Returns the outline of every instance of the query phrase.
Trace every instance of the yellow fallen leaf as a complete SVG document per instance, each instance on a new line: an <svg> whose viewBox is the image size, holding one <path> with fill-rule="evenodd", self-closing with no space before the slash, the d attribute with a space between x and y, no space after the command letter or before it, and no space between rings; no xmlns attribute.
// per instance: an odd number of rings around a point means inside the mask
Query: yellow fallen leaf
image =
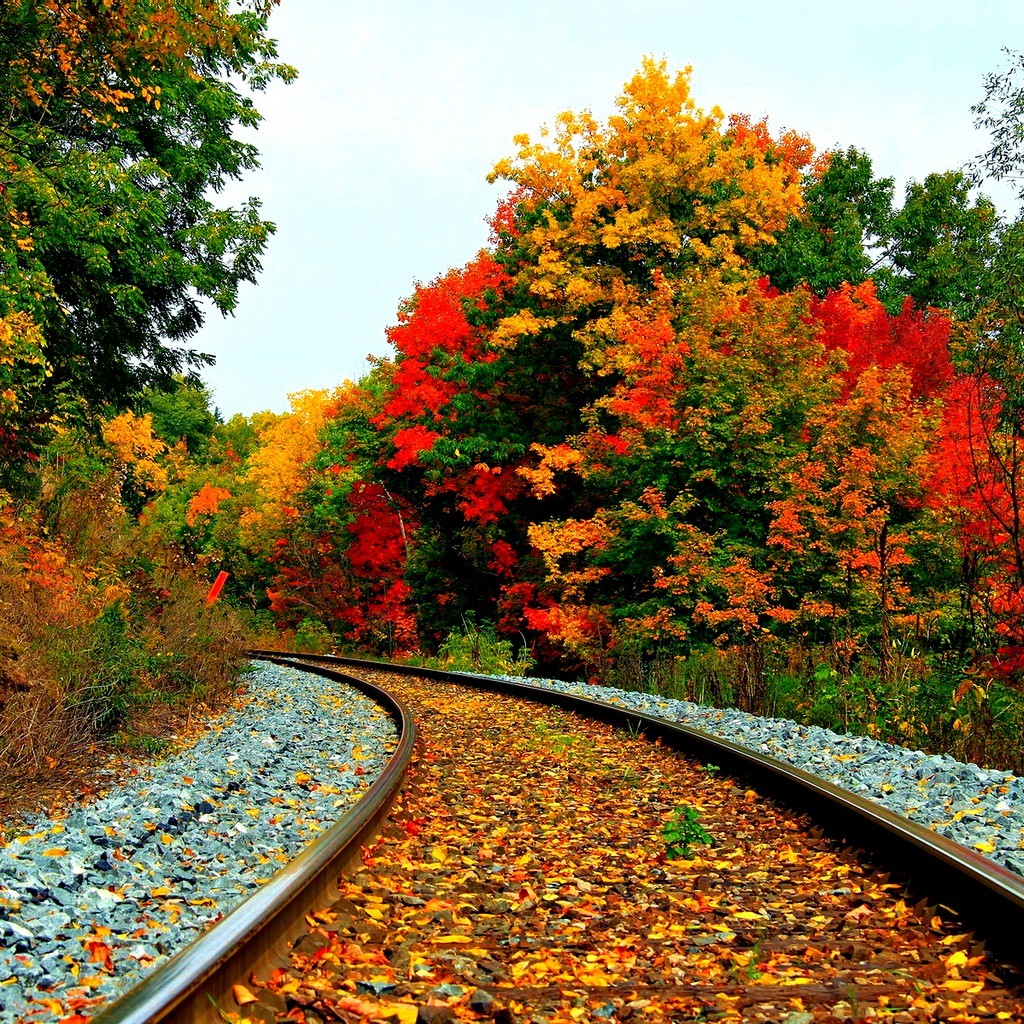
<svg viewBox="0 0 1024 1024"><path fill-rule="evenodd" d="M160 886L150 890L150 896L156 898L166 896L170 894L171 890L168 886Z"/></svg>
<svg viewBox="0 0 1024 1024"><path fill-rule="evenodd" d="M240 984L235 984L232 988L232 993L234 1000L238 1006L243 1006L250 1003L258 1001L257 997L245 986Z"/></svg>
<svg viewBox="0 0 1024 1024"><path fill-rule="evenodd" d="M967 963L968 958L965 952L961 950L954 953L944 960L947 968L965 966Z"/></svg>
<svg viewBox="0 0 1024 1024"><path fill-rule="evenodd" d="M396 1003L394 1004L385 1004L388 1015L398 1018L399 1024L415 1024L418 1016L418 1006L406 1003Z"/></svg>
<svg viewBox="0 0 1024 1024"><path fill-rule="evenodd" d="M973 848L978 851L987 854L995 851L995 844L987 841L980 841L974 844Z"/></svg>
<svg viewBox="0 0 1024 1024"><path fill-rule="evenodd" d="M951 991L960 992L980 992L983 986L981 982L963 979L952 979L943 983L941 987Z"/></svg>
<svg viewBox="0 0 1024 1024"><path fill-rule="evenodd" d="M472 941L471 937L463 935L451 934L453 935L436 936L431 941L436 944L447 944L468 943Z"/></svg>
<svg viewBox="0 0 1024 1024"><path fill-rule="evenodd" d="M52 857L60 857L67 856L69 852L67 848L61 848L55 847L43 851L43 856Z"/></svg>

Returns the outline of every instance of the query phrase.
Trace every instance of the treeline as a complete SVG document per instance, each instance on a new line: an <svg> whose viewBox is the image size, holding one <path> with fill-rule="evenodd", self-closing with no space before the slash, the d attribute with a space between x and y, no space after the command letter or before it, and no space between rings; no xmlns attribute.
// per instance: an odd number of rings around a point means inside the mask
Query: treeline
<svg viewBox="0 0 1024 1024"><path fill-rule="evenodd" d="M45 308L12 299L5 312L13 404L4 454L5 487L48 529L106 495L137 545L124 559L102 543L86 558L112 567L94 586L125 580L125 566L232 574L227 593L234 606L299 644L413 657L440 655L467 667L525 666L784 714L1023 768L1018 740L1024 717L1024 584L1021 222L1008 220L977 189L1021 167L1022 59L1011 53L1007 70L991 76L975 115L994 141L975 167L930 174L901 197L859 149L819 153L807 138L695 105L687 76L645 60L606 123L568 112L493 170L509 190L492 217L490 243L468 263L414 289L388 333L394 351L354 384L293 396L290 412L217 421L202 386L187 374L199 358L162 344L190 326L189 290L207 285L230 304L265 238L240 226L207 236L210 251L169 262L196 270L146 336L159 346L93 364L90 380L110 366L104 409L72 380L81 352L107 353L107 343L87 333L63 362L55 338L75 323L92 324L100 309L58 294L62 275L41 264L57 297ZM114 607L151 624L155 608L103 591L85 617L97 624ZM79 426L65 409L67 395L90 411ZM195 268L215 266L223 278L216 288ZM36 258L12 236L16 260ZM164 308L135 296L151 317ZM220 168L239 172L252 153Z"/></svg>
<svg viewBox="0 0 1024 1024"><path fill-rule="evenodd" d="M542 670L665 689L1017 763L1024 661L1024 535L1022 527L1021 223L1007 221L974 186L1020 164L1003 131L975 170L942 171L910 184L901 202L859 149L817 154L809 139L695 105L686 76L646 60L606 124L571 112L494 169L511 190L492 218L490 244L467 264L415 289L388 334L394 350L355 385L297 396L290 413L264 426L248 459L210 464L167 489L144 514L167 541L232 572L237 595L258 605L264 590L279 624L331 642L392 655L429 653L465 634L464 652L498 639ZM1019 61L993 80L976 116L1000 124L1020 116Z"/></svg>

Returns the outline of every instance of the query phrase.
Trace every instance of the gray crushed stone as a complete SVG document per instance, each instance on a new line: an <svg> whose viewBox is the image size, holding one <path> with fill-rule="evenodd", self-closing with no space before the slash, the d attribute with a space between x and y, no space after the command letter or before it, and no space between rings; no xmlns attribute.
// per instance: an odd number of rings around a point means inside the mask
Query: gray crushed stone
<svg viewBox="0 0 1024 1024"><path fill-rule="evenodd" d="M139 982L152 968L196 938L341 817L382 770L397 742L395 724L379 706L353 687L262 662L247 676L248 698L242 708L216 722L193 747L123 779L102 798L73 810L62 821L40 816L0 850L0 1021L55 1021L72 1012L95 1013L91 1000L107 1000Z"/></svg>

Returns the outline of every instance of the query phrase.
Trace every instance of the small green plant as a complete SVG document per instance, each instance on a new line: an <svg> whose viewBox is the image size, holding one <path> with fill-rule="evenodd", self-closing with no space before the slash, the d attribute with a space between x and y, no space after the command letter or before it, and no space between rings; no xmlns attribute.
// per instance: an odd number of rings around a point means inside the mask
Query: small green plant
<svg viewBox="0 0 1024 1024"><path fill-rule="evenodd" d="M692 859L692 844L714 845L714 838L700 825L699 814L696 809L688 805L679 805L662 828L661 836L664 841L667 859Z"/></svg>
<svg viewBox="0 0 1024 1024"><path fill-rule="evenodd" d="M294 645L297 651L313 654L324 654L330 652L334 646L334 637L328 628L320 621L307 617L300 622L296 629L294 640Z"/></svg>
<svg viewBox="0 0 1024 1024"><path fill-rule="evenodd" d="M701 770L709 774L715 774L721 771L721 767L715 764L709 764L703 765Z"/></svg>
<svg viewBox="0 0 1024 1024"><path fill-rule="evenodd" d="M463 620L463 629L451 631L440 647L437 658L424 660L426 665L447 670L483 674L526 675L535 663L525 644L517 652L510 640L498 638L491 624L476 625L469 614Z"/></svg>
<svg viewBox="0 0 1024 1024"><path fill-rule="evenodd" d="M759 938L751 949L746 966L746 972L747 978L751 981L756 981L762 977L762 973L758 966L764 956L764 952L761 944L763 939Z"/></svg>
<svg viewBox="0 0 1024 1024"><path fill-rule="evenodd" d="M111 738L111 745L118 749L141 754L155 758L163 756L171 749L171 743L163 738L146 735L139 735L122 730L118 730Z"/></svg>
<svg viewBox="0 0 1024 1024"><path fill-rule="evenodd" d="M580 738L571 734L560 732L540 722L535 728L535 735L540 745L545 746L556 754L561 754L575 746L580 742Z"/></svg>

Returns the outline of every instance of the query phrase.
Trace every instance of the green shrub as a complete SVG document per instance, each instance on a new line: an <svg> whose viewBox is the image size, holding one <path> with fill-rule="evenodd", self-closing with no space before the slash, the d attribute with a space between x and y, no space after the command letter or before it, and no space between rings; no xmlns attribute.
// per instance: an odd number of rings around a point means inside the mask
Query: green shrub
<svg viewBox="0 0 1024 1024"><path fill-rule="evenodd" d="M333 650L335 645L335 638L328 628L320 621L307 617L300 622L296 630L293 642L296 650L303 653L320 654L326 654Z"/></svg>
<svg viewBox="0 0 1024 1024"><path fill-rule="evenodd" d="M700 823L699 814L695 808L685 804L677 807L673 814L663 825L661 837L665 845L665 856L669 859L692 859L692 844L714 845L713 838Z"/></svg>
<svg viewBox="0 0 1024 1024"><path fill-rule="evenodd" d="M486 674L525 675L533 668L535 662L524 645L517 653L511 641L497 638L492 626L488 625L478 627L467 617L461 631L452 631L441 645L436 659L426 659L427 665L447 670Z"/></svg>

